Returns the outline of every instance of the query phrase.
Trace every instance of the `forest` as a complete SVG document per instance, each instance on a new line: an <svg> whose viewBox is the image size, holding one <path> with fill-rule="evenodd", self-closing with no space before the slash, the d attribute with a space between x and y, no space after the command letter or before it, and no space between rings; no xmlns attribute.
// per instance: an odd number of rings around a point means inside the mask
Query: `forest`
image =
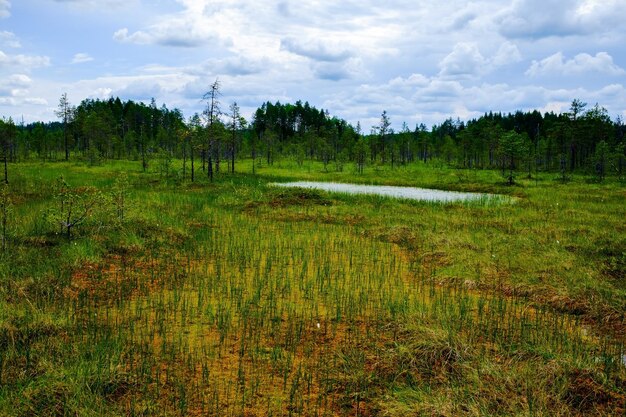
<svg viewBox="0 0 626 417"><path fill-rule="evenodd" d="M76 107L71 106L65 94L61 99L57 113L59 121L15 125L13 120L0 121L3 158L9 162L37 159L43 161L69 160L70 156L95 163L99 161L119 159L141 160L145 171L150 161L177 158L184 160L184 174L194 178L197 161L203 172L220 172L220 164L227 164L227 170L234 171L237 158L242 157L271 165L277 158L289 157L301 164L306 160L321 161L326 169L341 169L347 163L355 163L361 172L365 165L395 167L419 161L426 163L435 160L459 168L482 169L501 169L512 183L514 171L524 171L529 177L534 172L558 172L564 180L573 172L585 172L601 180L608 175L623 178L626 167L625 124L620 118L612 120L605 109L597 104L591 107L576 98L572 101L569 111L561 114L519 111L506 114L489 112L478 118L465 121L450 118L428 129L423 123L412 128L405 123L396 131L391 126L391 116L384 110L377 125L365 128L358 123L354 126L323 109L318 109L300 101L288 104L266 102L256 110L249 122L242 117L236 102L223 111L219 102L219 85L215 85L214 98L207 97L207 110L186 119L178 109L169 110L165 104L159 107L154 99L149 104L112 98L108 100L84 100ZM193 166L187 170L187 160Z"/></svg>

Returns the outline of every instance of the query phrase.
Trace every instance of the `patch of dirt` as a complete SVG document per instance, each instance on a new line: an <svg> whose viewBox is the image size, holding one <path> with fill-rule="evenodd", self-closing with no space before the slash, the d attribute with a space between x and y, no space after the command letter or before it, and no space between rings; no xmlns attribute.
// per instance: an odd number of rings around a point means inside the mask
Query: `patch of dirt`
<svg viewBox="0 0 626 417"><path fill-rule="evenodd" d="M80 296L87 294L90 298L105 301L117 297L131 296L156 290L163 287L165 276L170 282L181 281L186 273L183 261L178 261L175 256L162 256L158 258L132 258L117 254L111 254L99 263L86 263L72 273L70 285L64 289L64 295L69 299L76 299ZM142 280L141 288L137 283L136 276L152 277L152 279Z"/></svg>
<svg viewBox="0 0 626 417"><path fill-rule="evenodd" d="M568 376L568 386L562 397L563 401L569 405L572 409L585 415L590 414L596 414L603 415L610 410L611 413L616 412L616 415L623 415L626 411L626 397L624 394L611 391L597 381L593 373L586 370L574 370Z"/></svg>

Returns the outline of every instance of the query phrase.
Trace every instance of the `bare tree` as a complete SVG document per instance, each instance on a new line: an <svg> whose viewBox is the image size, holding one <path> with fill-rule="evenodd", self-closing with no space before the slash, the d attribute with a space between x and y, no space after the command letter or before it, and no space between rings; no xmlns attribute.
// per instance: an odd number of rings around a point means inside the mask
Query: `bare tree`
<svg viewBox="0 0 626 417"><path fill-rule="evenodd" d="M216 79L214 83L210 87L209 91L204 94L203 98L207 103L207 107L205 111L205 116L207 119L207 150L208 176L211 181L213 181L213 164L212 159L214 151L215 152L216 138L214 126L220 114L220 109L219 96L221 95L219 79ZM217 151L216 170L219 173L219 146Z"/></svg>

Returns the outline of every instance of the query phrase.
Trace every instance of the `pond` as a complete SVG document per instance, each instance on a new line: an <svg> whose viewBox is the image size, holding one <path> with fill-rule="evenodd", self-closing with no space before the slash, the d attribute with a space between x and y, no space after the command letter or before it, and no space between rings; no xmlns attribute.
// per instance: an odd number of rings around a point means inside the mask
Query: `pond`
<svg viewBox="0 0 626 417"><path fill-rule="evenodd" d="M377 195L396 198L436 202L448 202L485 200L500 199L504 197L491 194L487 194L463 192L449 191L411 187L389 186L363 185L344 183L324 182L298 181L297 182L279 183L270 184L275 186L292 188L293 187L322 190L332 192L352 194L358 194Z"/></svg>

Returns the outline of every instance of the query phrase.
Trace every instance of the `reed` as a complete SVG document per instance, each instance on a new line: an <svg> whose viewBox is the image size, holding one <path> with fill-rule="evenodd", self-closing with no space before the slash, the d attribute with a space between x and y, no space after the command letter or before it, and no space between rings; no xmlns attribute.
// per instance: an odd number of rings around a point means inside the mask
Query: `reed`
<svg viewBox="0 0 626 417"><path fill-rule="evenodd" d="M20 219L0 268L0 413L9 415L38 414L133 415L304 415L308 416L369 415L602 415L619 413L626 405L623 333L626 293L619 277L623 244L623 190L618 185L554 184L547 179L511 189L491 184L490 173L471 174L472 184L458 184L459 176L437 168L401 169L358 176L348 170L335 174L289 165L260 169L260 176L217 177L213 184L167 184L127 163L89 168L67 164L39 166L24 164L12 187L13 217ZM312 191L286 192L268 187L268 182L288 178L349 180L400 185L427 185L474 191L504 191L518 199L514 204L457 203L446 205ZM68 184L113 191L112 210L101 210L68 241L38 219L52 203L52 188L45 185L63 173Z"/></svg>

